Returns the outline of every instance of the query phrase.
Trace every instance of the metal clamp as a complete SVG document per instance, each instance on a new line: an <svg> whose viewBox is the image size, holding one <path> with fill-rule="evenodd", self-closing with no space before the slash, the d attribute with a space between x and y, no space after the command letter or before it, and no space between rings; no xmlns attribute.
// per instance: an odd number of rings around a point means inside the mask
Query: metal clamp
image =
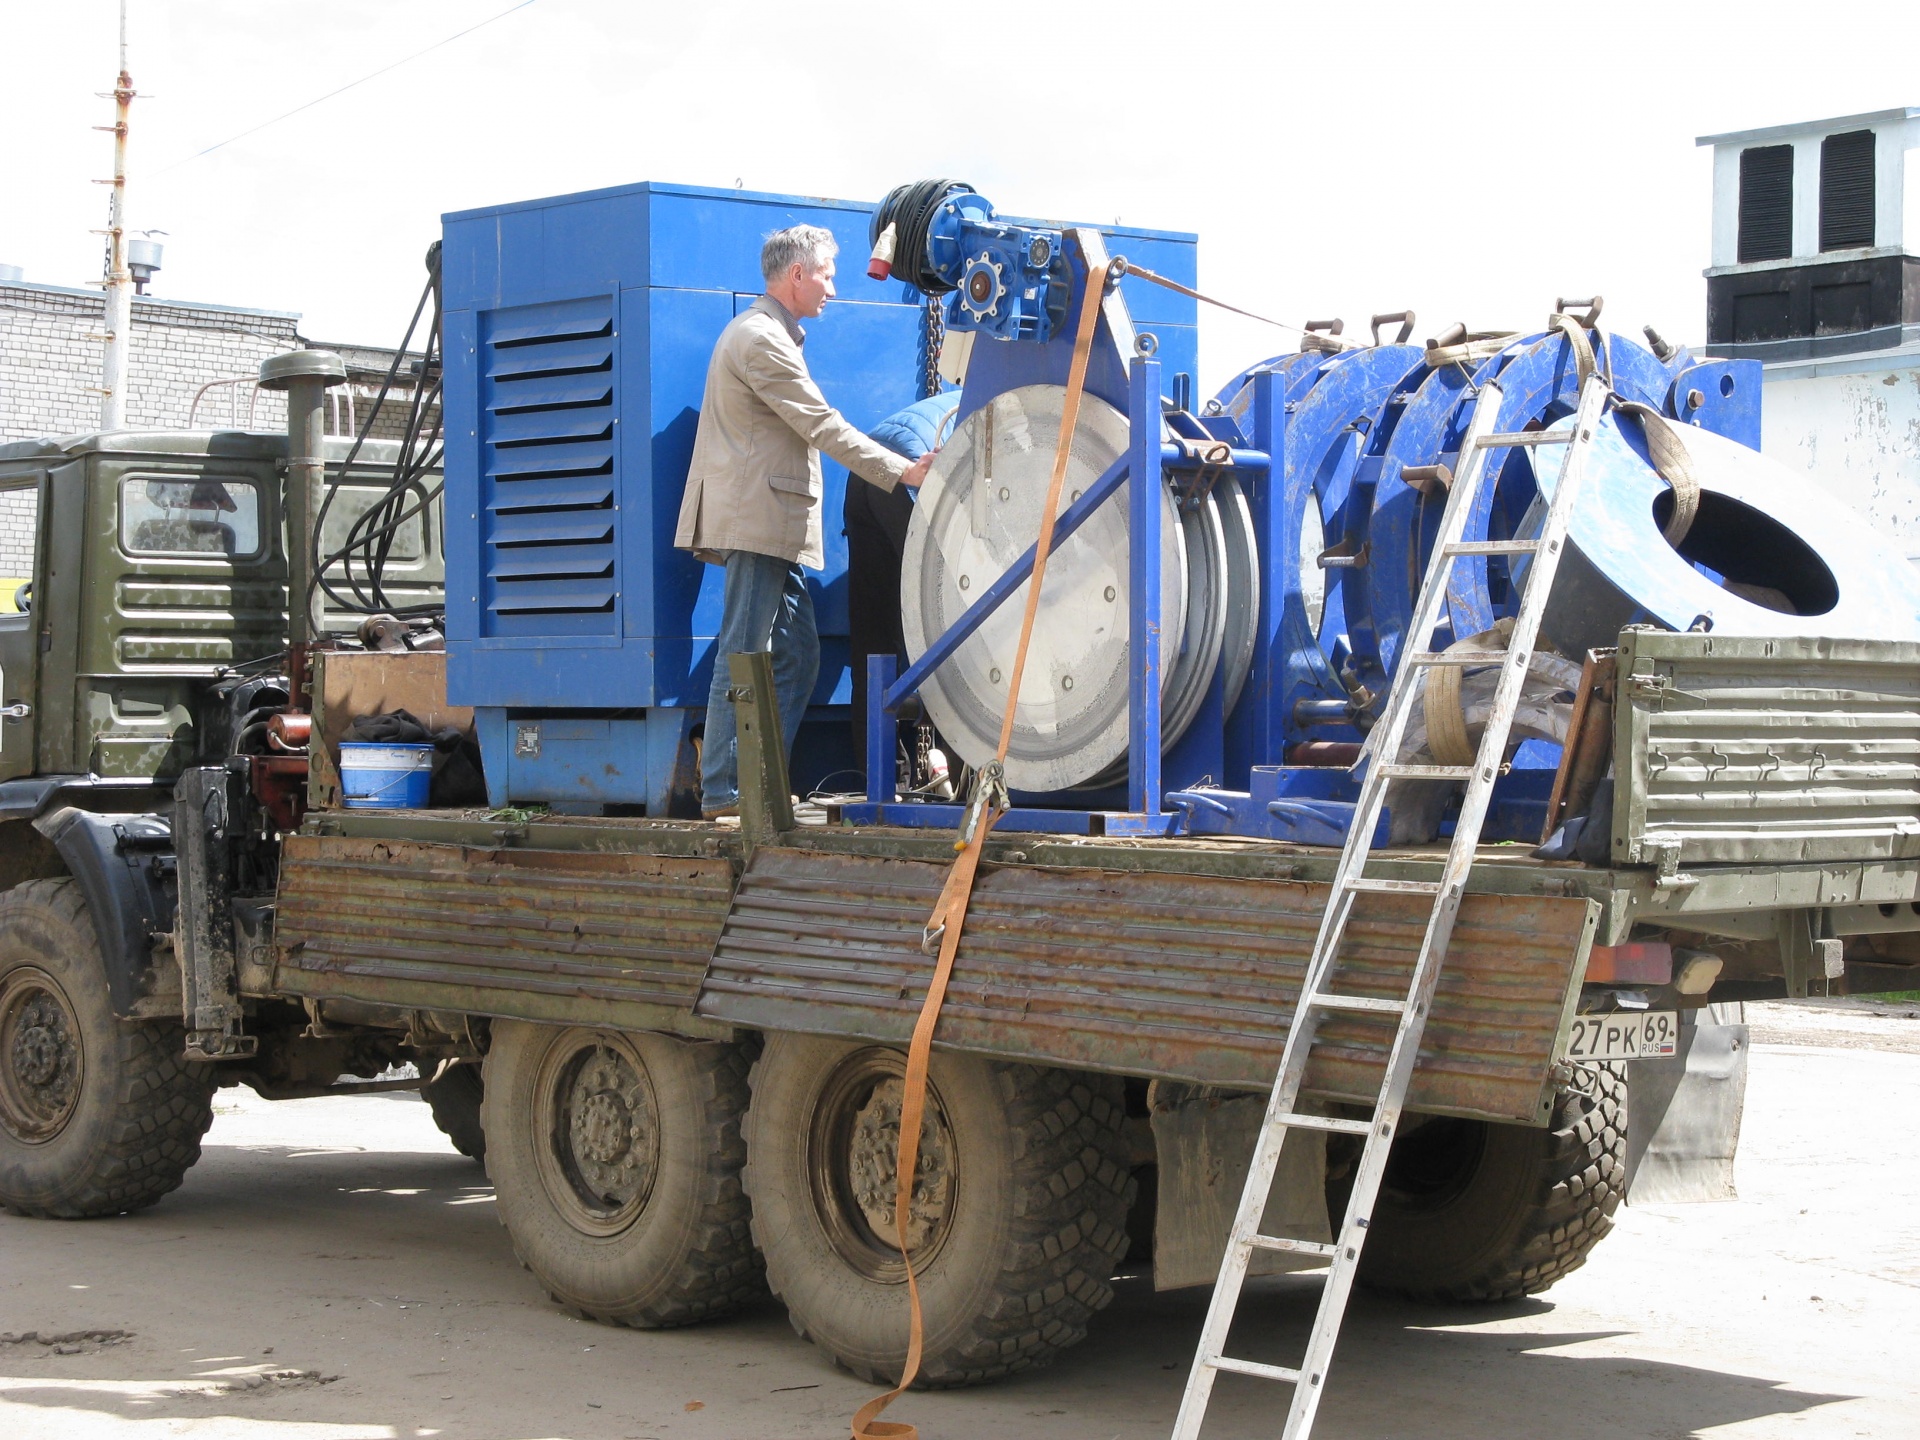
<svg viewBox="0 0 1920 1440"><path fill-rule="evenodd" d="M1376 348L1381 345L1380 333L1383 325L1398 322L1401 327L1396 338L1392 343L1396 345L1406 344L1412 334L1416 320L1415 312L1409 309L1400 312L1376 314L1371 317L1371 326L1373 343Z"/></svg>
<svg viewBox="0 0 1920 1440"><path fill-rule="evenodd" d="M1423 496L1448 493L1453 483L1454 475L1451 469L1442 462L1431 465L1403 467L1400 472L1401 480Z"/></svg>
<svg viewBox="0 0 1920 1440"><path fill-rule="evenodd" d="M1643 845L1643 855L1654 862L1656 869L1654 884L1656 890L1669 890L1689 888L1699 883L1698 877L1678 870L1682 844L1677 840L1668 840L1660 843L1649 842Z"/></svg>
<svg viewBox="0 0 1920 1440"><path fill-rule="evenodd" d="M1595 329L1603 308L1604 300L1600 294L1585 298L1556 297L1555 315L1567 315L1578 322L1583 329ZM1583 316L1575 316L1570 312L1576 308L1584 308L1586 312Z"/></svg>
<svg viewBox="0 0 1920 1440"><path fill-rule="evenodd" d="M1370 558L1370 541L1363 542L1356 552L1349 537L1321 552L1316 558L1316 565L1322 569L1361 569L1366 567Z"/></svg>
<svg viewBox="0 0 1920 1440"><path fill-rule="evenodd" d="M967 849L974 843L989 806L1002 814L1011 808L1011 797L1005 782L1003 762L997 758L987 762L976 774L954 848L957 853Z"/></svg>
<svg viewBox="0 0 1920 1440"><path fill-rule="evenodd" d="M1344 331L1344 321L1338 318L1329 320L1307 321L1304 327L1300 348L1302 353L1338 354L1349 347L1347 343L1338 339Z"/></svg>

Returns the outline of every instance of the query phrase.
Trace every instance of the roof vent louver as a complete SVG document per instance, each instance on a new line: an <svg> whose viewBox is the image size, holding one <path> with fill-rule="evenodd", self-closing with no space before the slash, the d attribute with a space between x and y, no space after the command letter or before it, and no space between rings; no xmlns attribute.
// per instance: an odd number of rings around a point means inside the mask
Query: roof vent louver
<svg viewBox="0 0 1920 1440"><path fill-rule="evenodd" d="M1788 258L1792 252L1792 195L1794 148L1790 145L1751 147L1741 150L1738 207L1738 262L1742 264Z"/></svg>
<svg viewBox="0 0 1920 1440"><path fill-rule="evenodd" d="M1875 137L1871 129L1827 136L1821 146L1820 203L1820 251L1873 247L1875 240Z"/></svg>

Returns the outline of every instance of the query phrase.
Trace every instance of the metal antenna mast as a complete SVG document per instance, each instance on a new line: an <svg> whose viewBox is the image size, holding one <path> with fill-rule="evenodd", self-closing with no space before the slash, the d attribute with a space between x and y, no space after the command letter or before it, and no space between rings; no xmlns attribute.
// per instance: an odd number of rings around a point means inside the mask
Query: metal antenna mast
<svg viewBox="0 0 1920 1440"><path fill-rule="evenodd" d="M133 282L129 268L125 213L126 161L130 106L135 94L128 69L126 0L121 0L119 11L119 69L114 94L116 117L113 127L95 127L115 134L113 180L101 182L112 186L107 234L109 239L108 269L105 281L104 342L101 388L100 428L109 431L125 428L127 377L132 338L131 309Z"/></svg>

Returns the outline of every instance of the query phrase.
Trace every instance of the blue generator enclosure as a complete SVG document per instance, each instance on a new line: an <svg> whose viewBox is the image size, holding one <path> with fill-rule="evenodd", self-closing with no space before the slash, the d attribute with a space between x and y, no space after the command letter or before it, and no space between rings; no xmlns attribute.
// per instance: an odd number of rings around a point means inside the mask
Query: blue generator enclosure
<svg viewBox="0 0 1920 1440"><path fill-rule="evenodd" d="M698 813L693 738L704 721L721 601L721 572L672 547L711 350L723 327L762 292L759 251L767 233L801 222L831 229L841 244L836 301L807 326L806 361L826 396L854 424L868 429L924 394L924 298L900 281L872 282L863 275L872 205L773 194L648 183L448 214L443 219L448 700L475 708L492 804L539 802L583 813ZM821 675L794 755L794 783L803 791L845 771L844 789L858 789L850 736L845 557L841 518L847 471L825 460L825 568L810 579L821 637ZM1195 302L1132 277L1122 287L1136 324L1155 333L1165 373L1193 375L1198 365ZM1196 235L1101 226L1114 252L1190 286L1196 283Z"/></svg>

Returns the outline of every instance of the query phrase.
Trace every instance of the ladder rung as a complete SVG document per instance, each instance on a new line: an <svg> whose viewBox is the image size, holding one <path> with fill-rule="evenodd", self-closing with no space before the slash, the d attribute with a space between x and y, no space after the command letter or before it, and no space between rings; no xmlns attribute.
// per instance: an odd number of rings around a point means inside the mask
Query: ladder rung
<svg viewBox="0 0 1920 1440"><path fill-rule="evenodd" d="M1568 429L1519 432L1492 433L1479 440L1479 448L1489 449L1567 444L1573 439L1573 430Z"/></svg>
<svg viewBox="0 0 1920 1440"><path fill-rule="evenodd" d="M1498 664L1507 660L1511 652L1503 650L1452 650L1445 652L1413 652L1406 657L1406 664L1422 666L1470 666Z"/></svg>
<svg viewBox="0 0 1920 1440"><path fill-rule="evenodd" d="M1495 540L1491 541L1469 541L1455 542L1444 547L1445 554L1455 557L1536 554L1540 548L1540 542L1532 540Z"/></svg>
<svg viewBox="0 0 1920 1440"><path fill-rule="evenodd" d="M1305 1003L1321 1008L1376 1013L1399 1013L1407 1010L1407 1002L1393 999L1334 994L1322 992L1307 997Z"/></svg>
<svg viewBox="0 0 1920 1440"><path fill-rule="evenodd" d="M1293 1128L1321 1130L1337 1133L1363 1135L1369 1134L1372 1129L1372 1122L1347 1119L1338 1117L1310 1115L1295 1113L1285 1113L1273 1118L1277 1123Z"/></svg>
<svg viewBox="0 0 1920 1440"><path fill-rule="evenodd" d="M1382 893L1438 894L1442 887L1440 882L1430 881L1382 879L1359 877L1346 882L1347 888L1356 891Z"/></svg>
<svg viewBox="0 0 1920 1440"><path fill-rule="evenodd" d="M1474 766L1408 764L1404 763L1391 763L1380 766L1380 773L1388 778L1440 780L1471 779L1475 772Z"/></svg>
<svg viewBox="0 0 1920 1440"><path fill-rule="evenodd" d="M1338 1252L1338 1246L1332 1244L1291 1239L1260 1234L1248 1237L1247 1243L1254 1248L1280 1252L1295 1253L1330 1258Z"/></svg>
<svg viewBox="0 0 1920 1440"><path fill-rule="evenodd" d="M1209 1362L1211 1368L1297 1385L1301 1377L1299 1370L1221 1356Z"/></svg>

